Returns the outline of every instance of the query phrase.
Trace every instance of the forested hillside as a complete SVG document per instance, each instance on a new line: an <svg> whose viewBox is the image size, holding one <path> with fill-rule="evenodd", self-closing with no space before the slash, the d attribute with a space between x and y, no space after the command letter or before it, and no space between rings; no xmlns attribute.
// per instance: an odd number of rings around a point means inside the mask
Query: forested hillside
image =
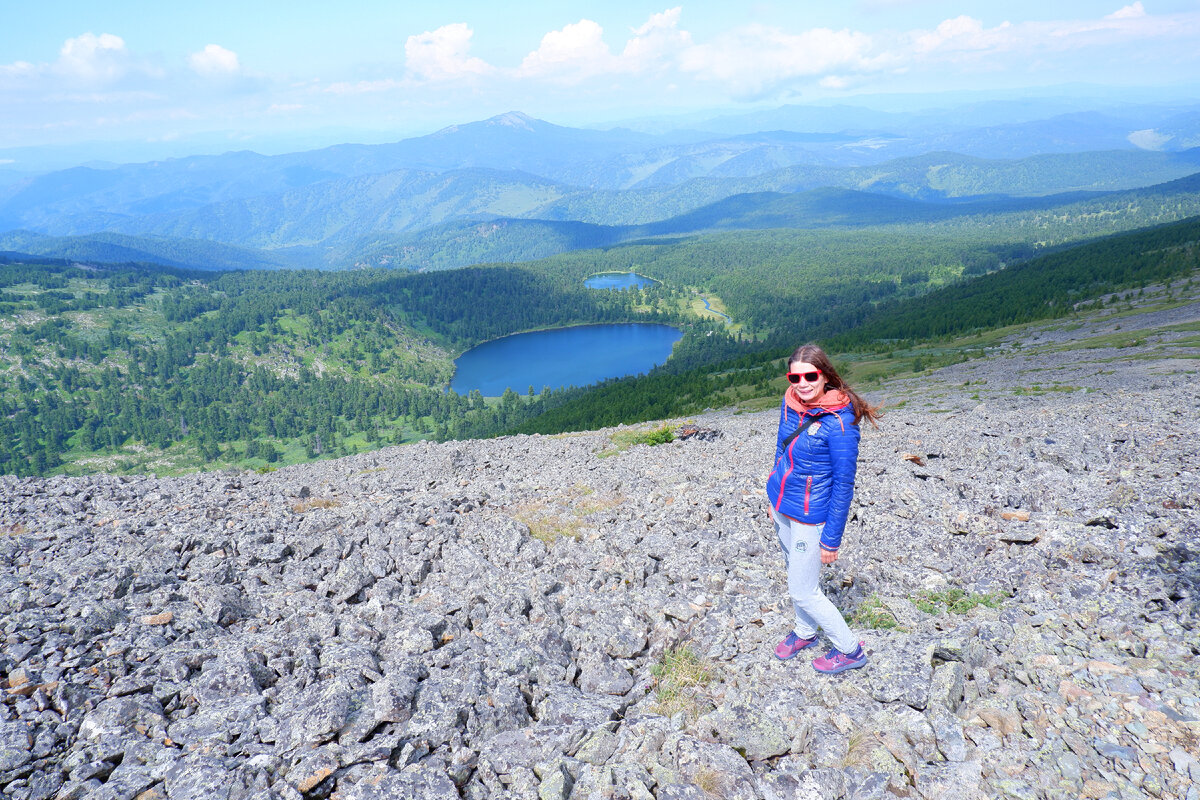
<svg viewBox="0 0 1200 800"><path fill-rule="evenodd" d="M641 225L606 226L578 222L501 218L480 222L450 222L406 236L376 235L362 238L345 249L345 259L355 252L358 265L430 269L451 268L481 263L531 261L570 251L610 247L624 243L653 244L655 239L707 232L788 229L794 236L800 230L877 228L888 230L888 235L902 240L918 235L961 238L963 248L982 247L1004 252L1019 242L1041 250L1100 236L1180 219L1200 213L1200 177L1200 173L1163 184L1119 192L1077 192L1039 197L998 197L948 201L925 201L844 189L816 189L797 193L764 192L735 195L667 220Z"/></svg>
<svg viewBox="0 0 1200 800"><path fill-rule="evenodd" d="M1094 298L1129 287L1168 282L1200 269L1200 218L1192 218L1187 221L1105 239L1045 256L971 281L946 287L918 298L881 304L851 331L841 333L836 340L843 347L864 347L880 341L896 342L930 339L1066 315L1097 302Z"/></svg>
<svg viewBox="0 0 1200 800"><path fill-rule="evenodd" d="M1132 153L1116 151L1041 155L1012 160L979 159L952 153L934 153L860 167L838 168L804 165L769 171L751 177L693 179L677 185L624 191L601 191L570 194L532 213L540 218L581 221L602 224L642 224L672 218L736 194L763 192L791 193L826 188L839 188L918 199L937 200L983 196L1032 197L1075 191L1121 191L1178 179L1200 171L1200 152L1166 153Z"/></svg>
<svg viewBox="0 0 1200 800"><path fill-rule="evenodd" d="M576 252L520 267L499 266L414 274L387 270L206 273L159 267L85 267L69 263L0 263L0 354L0 470L23 474L60 470L185 469L207 464L259 465L327 456L420 437L490 436L505 431L558 431L678 415L772 393L776 360L800 339L821 339L841 350L884 352L928 339L1076 312L1106 293L1190 274L1200 267L1200 221L1192 219L1041 256L1025 244L1001 249L948 234L899 237L895 231L822 232L784 231L742 232ZM445 392L455 353L485 340L521 330L585 323L652 319L679 325L686 332L672 359L645 378L608 381L597 387L488 399ZM664 284L627 293L586 290L582 280L593 272L630 269L654 276ZM690 309L697 286L720 297L738 324L736 337L725 335L723 324L701 321Z"/></svg>
<svg viewBox="0 0 1200 800"><path fill-rule="evenodd" d="M451 355L483 340L531 328L614 321L666 320L694 330L700 323L682 312L670 289L649 289L635 294L585 290L581 281L509 267L417 274L388 271L203 273L141 266L87 267L61 263L0 263L0 317L10 321L0 336L0 470L27 474L56 469L69 452L79 467L117 469L143 463L128 449L174 453L173 464L273 462L289 450L291 461L426 436L445 437L467 425L483 436L536 412L538 402L506 400L494 408L444 391L452 372ZM705 328L686 337L680 348L713 346Z"/></svg>
<svg viewBox="0 0 1200 800"><path fill-rule="evenodd" d="M1164 292L1167 302L1194 301L1200 294L1200 217L1183 222L1114 237L1046 256L912 298L896 298L880 304L843 305L838 313L778 327L756 353L685 371L661 369L646 377L609 381L567 402L550 402L546 412L515 427L512 432L547 433L699 413L703 409L765 396L777 403L783 360L801 340L822 341L845 367L864 366L863 374L881 374L877 365L882 359L883 374L899 368L909 371L964 360L979 352L980 342L973 339L956 348L950 340L955 334L978 333L1028 321L1075 317L1108 301L1115 305L1122 300L1113 294L1150 286L1184 282L1178 290ZM908 349L911 355L896 359L895 352Z"/></svg>
<svg viewBox="0 0 1200 800"><path fill-rule="evenodd" d="M514 263L547 258L564 252L610 246L629 239L628 228L577 222L506 218L498 218L484 221L442 223L412 234L374 234L362 237L345 250L345 258L353 258L358 265L420 270L448 269L485 263Z"/></svg>
<svg viewBox="0 0 1200 800"><path fill-rule="evenodd" d="M79 236L50 236L19 230L0 234L0 251L59 259L113 263L146 263L190 269L217 270L248 269L276 269L295 266L304 259L281 253L222 244L218 242L189 239L159 239L104 232Z"/></svg>

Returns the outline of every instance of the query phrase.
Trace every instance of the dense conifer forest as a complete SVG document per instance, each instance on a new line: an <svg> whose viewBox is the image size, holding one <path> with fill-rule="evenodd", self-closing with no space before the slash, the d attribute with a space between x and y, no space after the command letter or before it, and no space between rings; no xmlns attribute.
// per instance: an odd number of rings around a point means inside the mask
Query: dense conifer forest
<svg viewBox="0 0 1200 800"><path fill-rule="evenodd" d="M24 475L103 470L173 470L228 466L263 468L424 438L483 437L512 432L559 432L682 415L777 393L778 360L801 340L822 340L839 352L882 352L928 340L1076 312L1112 292L1189 275L1200 266L1200 219L1194 218L1040 255L1033 245L923 230L869 229L852 232L775 230L716 233L567 253L536 262L421 273L394 270L202 272L145 264L103 265L7 257L0 262L0 471ZM648 375L553 391L512 387L497 399L446 391L456 355L483 341L521 331L578 324L632 321L663 321L684 330L671 359ZM597 291L582 284L594 272L630 270L655 277L660 285L632 291ZM699 293L720 299L736 324L729 327L696 305Z"/></svg>
<svg viewBox="0 0 1200 800"><path fill-rule="evenodd" d="M588 291L581 282L511 267L477 268L423 275L389 271L200 273L146 265L84 267L67 263L0 263L0 312L15 322L0 334L4 354L0 401L0 471L38 475L62 466L64 454L114 454L131 445L157 450L184 449L196 463L275 462L289 449L310 458L427 436L492 435L537 412L550 397L548 392L518 401L508 395L493 403L444 391L452 372L452 355L484 340L523 330L587 323L656 320L706 332L714 328L679 312L668 288L629 293ZM697 337L692 330L678 349L685 360Z"/></svg>
<svg viewBox="0 0 1200 800"><path fill-rule="evenodd" d="M837 344L849 348L871 347L877 343L929 339L1063 316L1102 302L1096 298L1118 290L1168 282L1200 268L1200 217L1185 221L1109 238L1055 253L909 300L879 304L851 330L838 332Z"/></svg>

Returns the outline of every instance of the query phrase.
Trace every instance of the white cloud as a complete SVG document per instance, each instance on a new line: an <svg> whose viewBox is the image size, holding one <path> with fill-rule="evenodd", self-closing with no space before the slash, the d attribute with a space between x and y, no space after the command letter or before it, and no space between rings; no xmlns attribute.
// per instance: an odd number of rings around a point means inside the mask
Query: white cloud
<svg viewBox="0 0 1200 800"><path fill-rule="evenodd" d="M15 79L27 78L35 76L39 73L39 68L30 62L18 61L11 64L4 65L0 65L0 77Z"/></svg>
<svg viewBox="0 0 1200 800"><path fill-rule="evenodd" d="M405 46L406 61L408 72L420 79L437 81L489 74L494 71L491 65L479 58L468 56L473 30L465 23L454 23L407 38Z"/></svg>
<svg viewBox="0 0 1200 800"><path fill-rule="evenodd" d="M1142 2L1140 0L1124 7L1115 12L1106 16L1105 19L1112 20L1140 18L1146 16L1146 12Z"/></svg>
<svg viewBox="0 0 1200 800"><path fill-rule="evenodd" d="M618 70L618 62L602 38L603 28L593 20L583 19L558 30L544 34L538 49L526 55L517 71L520 77L548 77L561 80L574 81Z"/></svg>
<svg viewBox="0 0 1200 800"><path fill-rule="evenodd" d="M97 36L89 31L77 37L67 39L61 49L55 71L63 75L91 83L101 83L114 81L122 77L129 70L129 57L124 41L121 37L106 33Z"/></svg>
<svg viewBox="0 0 1200 800"><path fill-rule="evenodd" d="M38 92L48 97L54 92L75 89L86 91L94 91L124 83L133 78L163 78L163 72L147 62L133 58L121 37L108 33L96 34L88 32L64 41L55 61L36 63L20 61L0 66L0 79L20 90Z"/></svg>
<svg viewBox="0 0 1200 800"><path fill-rule="evenodd" d="M721 32L700 43L681 25L682 7L673 7L651 15L640 27L631 28L623 45L608 45L603 27L587 18L546 33L537 48L527 54L515 70L496 70L499 76L546 81L568 86L592 80L597 91L602 89L596 77L653 76L664 84L686 78L723 89L733 97L745 99L794 90L806 84L835 91L864 85L871 76L912 74L916 70L981 70L993 73L1041 70L1075 75L1081 62L1068 60L1067 52L1105 52L1110 45L1153 46L1158 42L1181 43L1200 34L1200 13L1179 13L1155 16L1148 14L1141 0L1135 0L1107 16L1055 21L1004 21L990 27L968 14L946 19L931 29L873 31L821 28L792 31L769 25L753 24ZM935 0L859 0L892 6L932 4ZM626 80L611 85L628 87Z"/></svg>
<svg viewBox="0 0 1200 800"><path fill-rule="evenodd" d="M1037 58L1042 64L1051 53L1072 50L1097 49L1122 43L1144 42L1147 47L1157 41L1165 42L1195 35L1199 19L1194 13L1150 17L1140 2L1136 2L1102 18L1012 23L1007 21L993 28L985 28L979 20L964 15L943 21L933 31L915 31L910 34L911 48L898 43L893 54L899 62L920 61L930 65L943 61L960 64L970 59L998 70L1013 66L1001 58L1004 54L1022 54Z"/></svg>
<svg viewBox="0 0 1200 800"><path fill-rule="evenodd" d="M604 39L604 30L599 24L586 18L544 35L537 49L527 54L514 74L521 78L542 78L561 83L574 84L597 76L660 72L677 64L681 54L692 45L692 36L679 28L682 7L675 7L652 15L639 27L630 29L630 37L619 54L614 54Z"/></svg>
<svg viewBox="0 0 1200 800"><path fill-rule="evenodd" d="M738 95L755 95L795 78L820 76L832 72L868 70L878 68L872 55L873 41L867 34L855 31L818 28L794 34L763 25L750 25L732 31L713 41L688 48L681 56L681 68L704 80L724 83Z"/></svg>
<svg viewBox="0 0 1200 800"><path fill-rule="evenodd" d="M1107 43L1120 41L1145 40L1153 47L1152 40L1167 41L1175 39L1195 39L1200 15L1194 12L1163 15L1151 15L1146 12L1141 2L1136 2L1098 20L1066 21L1049 24L1049 35L1062 42L1066 46L1102 46Z"/></svg>
<svg viewBox="0 0 1200 800"><path fill-rule="evenodd" d="M645 37L657 31L676 28L681 15L682 7L678 6L659 13L652 14L645 24L632 31L635 37Z"/></svg>
<svg viewBox="0 0 1200 800"><path fill-rule="evenodd" d="M190 54L188 60L191 69L198 74L205 76L230 76L238 74L241 70L238 57L236 53L216 44L207 44L203 50Z"/></svg>
<svg viewBox="0 0 1200 800"><path fill-rule="evenodd" d="M941 49L966 50L982 50L995 47L998 41L998 32L1010 26L1006 21L999 28L987 31L980 20L963 15L952 19L948 19L939 24L934 31L917 34L914 48L919 52L926 53Z"/></svg>
<svg viewBox="0 0 1200 800"><path fill-rule="evenodd" d="M633 31L633 35L626 44L621 56L621 61L624 69L633 72L664 66L686 48L692 45L691 35L686 31L677 29L681 13L681 7L676 7L651 16L647 22Z"/></svg>

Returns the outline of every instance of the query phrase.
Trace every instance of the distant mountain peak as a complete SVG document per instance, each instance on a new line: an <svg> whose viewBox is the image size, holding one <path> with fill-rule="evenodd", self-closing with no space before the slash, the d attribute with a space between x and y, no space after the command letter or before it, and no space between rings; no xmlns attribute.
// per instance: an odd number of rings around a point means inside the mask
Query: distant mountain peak
<svg viewBox="0 0 1200 800"><path fill-rule="evenodd" d="M546 126L547 124L518 111L511 111L482 121L449 126L436 132L432 137L440 137L452 135L464 131L495 127L502 127L533 132L536 126Z"/></svg>
<svg viewBox="0 0 1200 800"><path fill-rule="evenodd" d="M497 125L532 130L537 120L522 112L516 111L511 111L503 114L495 116L486 120L486 124L491 125Z"/></svg>

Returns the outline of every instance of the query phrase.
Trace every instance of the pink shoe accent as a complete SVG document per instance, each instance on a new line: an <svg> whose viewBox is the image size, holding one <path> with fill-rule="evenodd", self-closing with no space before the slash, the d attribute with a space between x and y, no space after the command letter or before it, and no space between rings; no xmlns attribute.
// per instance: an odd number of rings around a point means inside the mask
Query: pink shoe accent
<svg viewBox="0 0 1200 800"><path fill-rule="evenodd" d="M847 670L860 668L866 665L867 657L863 649L863 644L861 641L855 651L849 654L843 653L835 648L830 650L825 656L819 657L813 661L813 668L820 672L830 674L836 674Z"/></svg>
<svg viewBox="0 0 1200 800"><path fill-rule="evenodd" d="M816 645L819 638L815 635L811 638L801 638L792 630L776 647L774 652L775 656L781 660L786 660L792 658L800 651L809 647Z"/></svg>

